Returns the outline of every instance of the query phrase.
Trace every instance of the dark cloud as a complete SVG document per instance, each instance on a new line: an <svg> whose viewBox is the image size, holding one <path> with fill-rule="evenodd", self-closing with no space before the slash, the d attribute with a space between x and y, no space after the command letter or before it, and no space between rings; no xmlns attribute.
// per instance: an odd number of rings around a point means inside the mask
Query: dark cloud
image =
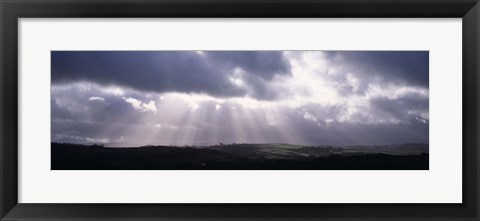
<svg viewBox="0 0 480 221"><path fill-rule="evenodd" d="M73 119L74 117L68 109L61 107L58 103L56 99L52 99L51 102L51 119L54 120L66 120Z"/></svg>
<svg viewBox="0 0 480 221"><path fill-rule="evenodd" d="M360 90L357 92L363 92L367 89L366 85L372 82L378 81L384 84L388 84L407 85L428 88L429 82L429 51L345 51L337 52L329 51L325 53L331 66L336 68L339 73L336 77L340 81L344 80L346 74L350 73L357 77L360 81Z"/></svg>
<svg viewBox="0 0 480 221"><path fill-rule="evenodd" d="M411 93L395 99L384 98L386 97L372 99L370 102L371 108L374 112L373 115L378 116L382 116L390 117L396 119L400 121L418 120L420 116L416 116L416 114L424 112L428 113L429 108L428 101L428 97L420 96Z"/></svg>
<svg viewBox="0 0 480 221"><path fill-rule="evenodd" d="M351 122L345 122L333 121L328 123L321 117L314 121L310 119L306 119L303 111L291 110L284 110L284 114L288 120L287 124L293 127L297 133L302 135L301 139L305 144L348 145L362 145L406 143L412 142L425 143L429 142L428 138L429 129L428 124L413 120L397 124L387 123L369 123L358 118ZM326 113L330 117L340 114L342 107L335 106L324 107L322 112ZM321 109L313 107L305 109L312 114ZM379 119L383 116L375 116ZM316 116L325 116L323 115L314 115Z"/></svg>
<svg viewBox="0 0 480 221"><path fill-rule="evenodd" d="M102 92L97 86L81 87L77 85L75 86L57 88L52 90L51 110L52 115L51 126L51 133L52 141L58 142L77 143L110 142L120 139L126 131L144 130L144 126L150 123L154 114L150 112L141 113L135 109L120 96ZM129 93L128 96L134 96L145 101L149 101L145 95L139 97L138 93ZM90 98L101 98L101 100L95 99Z"/></svg>
<svg viewBox="0 0 480 221"><path fill-rule="evenodd" d="M247 73L252 73L252 75L259 77L265 80L270 80L277 74L283 74L288 73L290 68L289 63L283 56L282 52L278 51L277 52L267 51L242 51L234 52L219 51L215 52L205 52L208 57L214 61L216 65L225 66L229 67L233 69L238 67L242 69Z"/></svg>
<svg viewBox="0 0 480 221"><path fill-rule="evenodd" d="M116 85L128 87L143 91L168 92L203 93L219 97L244 96L248 94L252 96L259 95L259 99L273 97L271 96L263 96L264 81L271 80L274 75L289 74L289 64L280 51L262 51L258 52L248 51L237 51L229 52L215 51L199 53L191 51L53 51L51 54L52 84L86 81L104 85ZM231 77L236 68L241 69L246 76L254 76L249 79L257 79L254 83L257 87L244 88L232 82Z"/></svg>

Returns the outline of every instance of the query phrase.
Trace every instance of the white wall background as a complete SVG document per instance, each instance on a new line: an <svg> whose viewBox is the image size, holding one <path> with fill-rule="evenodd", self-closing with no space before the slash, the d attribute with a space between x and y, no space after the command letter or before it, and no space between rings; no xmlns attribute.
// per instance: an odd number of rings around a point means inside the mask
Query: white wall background
<svg viewBox="0 0 480 221"><path fill-rule="evenodd" d="M462 166L462 84L461 19L37 19L25 18L19 20L19 169L19 203L243 203L446 203L462 203ZM50 171L50 50L430 50L430 170L426 171Z"/></svg>

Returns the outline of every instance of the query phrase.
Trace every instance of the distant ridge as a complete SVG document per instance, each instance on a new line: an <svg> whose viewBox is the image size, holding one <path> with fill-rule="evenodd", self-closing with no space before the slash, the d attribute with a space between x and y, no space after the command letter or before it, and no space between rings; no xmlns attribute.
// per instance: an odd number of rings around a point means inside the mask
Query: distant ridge
<svg viewBox="0 0 480 221"><path fill-rule="evenodd" d="M52 170L67 170L71 169L84 170L196 170L320 170L425 170L429 168L428 144L411 144L364 146L307 146L284 144L222 144L210 146L154 146L150 145L139 147L107 147L97 144L88 145L61 143L52 143Z"/></svg>

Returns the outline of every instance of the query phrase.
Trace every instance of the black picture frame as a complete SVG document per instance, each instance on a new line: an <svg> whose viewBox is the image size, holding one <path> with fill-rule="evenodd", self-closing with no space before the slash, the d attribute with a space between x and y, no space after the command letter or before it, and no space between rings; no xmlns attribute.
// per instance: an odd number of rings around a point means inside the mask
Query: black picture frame
<svg viewBox="0 0 480 221"><path fill-rule="evenodd" d="M477 0L238 0L104 0L0 0L1 29L0 90L1 113L0 118L0 152L1 156L0 209L1 220L118 220L267 220L278 219L301 220L365 220L372 219L407 220L479 220L479 131L479 101L480 5ZM18 203L18 78L18 18L43 18L52 18L65 17L112 18L127 17L211 17L215 18L238 17L267 17L271 18L288 17L363 17L380 18L395 17L420 18L429 17L434 18L453 17L462 18L463 88L463 203L459 204L120 204L28 204Z"/></svg>

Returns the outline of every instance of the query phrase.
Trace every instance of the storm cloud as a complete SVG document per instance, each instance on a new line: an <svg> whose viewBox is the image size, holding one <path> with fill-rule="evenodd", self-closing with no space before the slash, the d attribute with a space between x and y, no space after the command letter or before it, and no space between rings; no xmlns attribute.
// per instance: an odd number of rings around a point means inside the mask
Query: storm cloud
<svg viewBox="0 0 480 221"><path fill-rule="evenodd" d="M52 80L53 84L62 83L68 83L82 81L94 82L104 85L118 85L149 92L174 92L203 93L220 97L243 96L250 94L259 98L273 97L265 95L263 81L270 80L276 75L282 75L289 74L289 63L283 56L282 52L274 51L265 51L255 52L251 51L229 52L164 51L53 51L51 63L52 69ZM239 72L251 81L253 87L241 87L235 77Z"/></svg>
<svg viewBox="0 0 480 221"><path fill-rule="evenodd" d="M325 53L329 64L337 70L331 70L332 71L337 71L345 74L354 73L362 80L362 88L365 89L365 84L379 81L384 84L403 84L428 88L429 80L429 51L370 51L366 52L362 51L346 51L336 52L330 51Z"/></svg>

